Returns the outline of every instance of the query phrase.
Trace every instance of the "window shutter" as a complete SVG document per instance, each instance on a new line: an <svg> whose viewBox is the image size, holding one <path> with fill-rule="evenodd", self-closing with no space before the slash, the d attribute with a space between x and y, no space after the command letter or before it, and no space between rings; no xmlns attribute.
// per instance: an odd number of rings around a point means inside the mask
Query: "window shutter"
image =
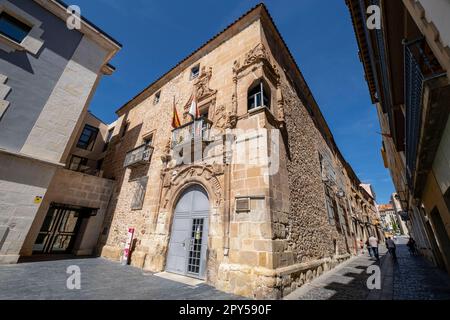
<svg viewBox="0 0 450 320"><path fill-rule="evenodd" d="M135 181L135 187L132 201L131 208L133 210L138 210L142 209L143 203L145 196L146 189L148 181L148 176L145 176Z"/></svg>

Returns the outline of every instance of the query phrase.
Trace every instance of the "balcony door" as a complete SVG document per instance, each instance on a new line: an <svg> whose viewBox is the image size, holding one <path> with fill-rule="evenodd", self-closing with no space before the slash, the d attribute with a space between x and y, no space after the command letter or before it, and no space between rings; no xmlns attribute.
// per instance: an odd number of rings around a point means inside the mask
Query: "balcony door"
<svg viewBox="0 0 450 320"><path fill-rule="evenodd" d="M206 269L206 260L208 236L209 201L205 190L199 186L194 186L187 189L180 198L175 208L168 253L167 258L166 271L189 276L201 279L205 279Z"/></svg>

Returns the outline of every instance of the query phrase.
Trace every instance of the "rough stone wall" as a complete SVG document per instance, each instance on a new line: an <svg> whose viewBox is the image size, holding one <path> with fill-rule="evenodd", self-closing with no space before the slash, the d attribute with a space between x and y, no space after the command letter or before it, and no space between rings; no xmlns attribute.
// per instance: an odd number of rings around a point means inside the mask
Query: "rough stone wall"
<svg viewBox="0 0 450 320"><path fill-rule="evenodd" d="M122 116L115 131L115 140L105 161L110 175L116 178L118 187L110 206L105 225L110 230L100 243L103 257L119 259L128 226L136 227L136 245L130 263L154 271L164 271L174 206L184 187L192 183L200 184L207 190L211 203L211 210L208 245L208 282L225 291L254 298L279 298L336 265L349 256L336 254L346 252L345 239L328 221L325 203L324 186L321 177L318 149L326 144L296 92L292 88L283 72L277 85L280 66L268 61L262 38L261 23L257 21L194 63L213 70L208 86L216 91L209 110L209 117L217 128L223 129L223 119L235 111L237 129L242 130L261 128L278 130L277 120L283 112L288 139L286 144L280 136L280 169L274 175L268 176L267 165L255 165L248 162L233 164L228 173L226 167L203 164L173 167L163 162L167 155L167 144L171 137L171 123L173 95L180 115L192 91L193 84L189 79L190 67L177 75L161 88L160 104L154 105L152 95ZM123 162L126 152L141 144L143 135L154 131L154 153L150 164L136 169L123 169ZM247 108L247 92L256 79L263 79L271 91L271 107L267 110L263 109L249 112ZM130 203L133 193L131 179L148 174L149 180L143 210L130 210ZM250 211L237 213L235 202L237 197L250 197ZM128 133L121 139L119 128L124 121L130 122ZM238 133L236 144L246 140ZM277 108L282 101L280 93L284 99L282 112ZM182 117L183 124L190 119Z"/></svg>
<svg viewBox="0 0 450 320"><path fill-rule="evenodd" d="M190 122L190 117L182 115L192 93L194 81L190 80L190 68L200 63L200 68L212 69L212 75L208 84L210 89L217 90L209 109L209 117L216 126L221 126L231 105L234 87L233 80L233 61L238 56L243 56L257 44L260 38L260 23L254 22L232 38L226 41L172 78L159 90L161 94L159 103L155 105L153 94L121 117L117 123L112 143L105 160L105 175L116 179L118 187L109 208L105 225L109 233L103 237L99 245L102 255L114 259L119 259L128 227L135 227L136 246L130 263L154 271L164 271L168 243L170 239L170 233L172 214L170 207L181 190L168 183L170 187L162 187L163 179L161 175L166 170L162 161L166 147L171 138L171 125L174 95L176 107L182 123ZM216 213L210 220L209 256L211 261L219 260L208 265L209 278L213 279L217 273L218 265L223 257L223 239L224 229L222 225L224 195L222 190L213 195L216 189L215 185L223 189L224 183L222 175L218 174L216 183L204 180L204 173L198 177L205 185L212 203L211 211ZM154 152L149 165L134 169L123 169L123 161L126 153L142 143L142 137L149 132L154 132ZM142 210L130 210L130 204L133 192L132 179L144 175L150 176ZM180 185L191 182L192 178L181 176L182 167L167 168L166 179L179 180ZM129 121L129 131L122 139L120 129L124 121ZM213 198L218 198L222 201L215 204Z"/></svg>

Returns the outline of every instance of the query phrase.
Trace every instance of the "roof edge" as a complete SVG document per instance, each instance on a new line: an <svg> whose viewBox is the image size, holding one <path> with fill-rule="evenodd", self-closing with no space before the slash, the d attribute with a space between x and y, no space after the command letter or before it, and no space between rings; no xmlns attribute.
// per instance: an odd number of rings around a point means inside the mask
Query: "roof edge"
<svg viewBox="0 0 450 320"><path fill-rule="evenodd" d="M117 108L116 113L119 117L128 108L133 108L151 95L153 89L157 90L170 80L168 76L172 75L178 71L183 65L187 65L191 60L195 61L197 56L201 54L202 51L206 50L208 46L217 47L225 40L219 38L228 32L230 32L231 28L252 14L255 14L255 18L261 16L261 9L263 8L268 11L263 3L259 3L242 15L220 32L218 33L190 54L180 61L173 67L142 90L135 96L118 109ZM252 19L251 22L258 20L256 19ZM166 79L168 80L166 82L162 81Z"/></svg>

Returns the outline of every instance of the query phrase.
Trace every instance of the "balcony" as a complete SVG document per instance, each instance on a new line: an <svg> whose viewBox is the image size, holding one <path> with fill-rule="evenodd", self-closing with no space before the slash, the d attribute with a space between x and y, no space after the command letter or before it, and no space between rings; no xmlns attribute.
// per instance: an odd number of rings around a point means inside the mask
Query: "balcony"
<svg viewBox="0 0 450 320"><path fill-rule="evenodd" d="M154 148L145 144L144 144L132 150L127 153L125 158L124 165L125 168L130 167L136 167L142 165L148 164L150 161Z"/></svg>
<svg viewBox="0 0 450 320"><path fill-rule="evenodd" d="M205 117L202 117L194 121L188 123L177 128L172 131L172 148L178 147L187 143L191 143L195 141L199 141L206 142L210 141L210 131L212 122Z"/></svg>
<svg viewBox="0 0 450 320"><path fill-rule="evenodd" d="M424 104L423 98L426 85L433 80L446 74L441 67L424 39L421 38L404 44L405 97L406 117L406 155L407 177L409 187L413 189L417 158L421 133Z"/></svg>

